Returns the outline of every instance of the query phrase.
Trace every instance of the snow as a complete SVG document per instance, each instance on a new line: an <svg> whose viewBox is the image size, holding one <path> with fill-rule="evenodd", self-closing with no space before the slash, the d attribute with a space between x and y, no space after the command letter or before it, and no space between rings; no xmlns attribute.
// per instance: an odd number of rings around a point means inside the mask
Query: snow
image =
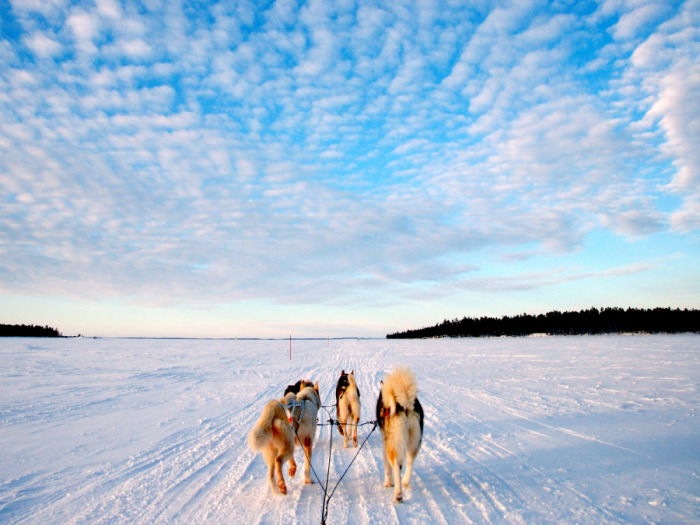
<svg viewBox="0 0 700 525"><path fill-rule="evenodd" d="M700 521L700 427L697 422L700 337L693 335L618 336L407 340L294 340L291 361L288 341L125 339L0 339L0 523L320 523L323 500L321 484L303 485L303 475L289 481L287 497L272 493L265 479L264 461L248 449L246 436L267 400L281 397L286 385L304 377L319 381L323 403L333 404L336 381L341 369L354 370L362 396L362 421L371 421L381 378L396 365L409 365L416 374L426 415L424 440L404 504L392 504L392 489L384 488L380 431L373 432L329 502L327 523L696 523ZM320 426L312 464L324 482L331 443L330 487L334 486L357 451L344 448L337 430ZM360 443L373 427L361 427ZM301 465L304 453L297 447L296 458Z"/></svg>

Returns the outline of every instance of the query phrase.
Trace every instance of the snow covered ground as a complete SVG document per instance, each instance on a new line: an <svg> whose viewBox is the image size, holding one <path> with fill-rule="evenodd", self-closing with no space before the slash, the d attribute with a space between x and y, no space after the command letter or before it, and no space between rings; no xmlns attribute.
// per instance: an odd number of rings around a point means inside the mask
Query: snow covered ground
<svg viewBox="0 0 700 525"><path fill-rule="evenodd" d="M331 405L339 371L354 369L363 399L363 421L371 421L380 379L397 364L408 364L416 373L426 417L424 443L416 461L413 482L403 504L392 504L392 490L383 487L381 442L378 429L370 438L330 501L327 523L700 523L700 425L697 421L700 335L671 336L610 336L489 339L293 341L293 360L289 361L289 341L87 339L0 339L0 523L320 523L322 500L320 484L305 486L301 475L288 483L289 495L272 494L266 482L264 461L247 448L246 436L265 402L281 396L286 385L302 377L319 380L323 402ZM329 480L332 487L353 458L355 449L345 449L334 429ZM326 474L331 427L319 427L313 463L323 482ZM303 452L297 448L296 459L301 464ZM362 440L372 426L364 426Z"/></svg>

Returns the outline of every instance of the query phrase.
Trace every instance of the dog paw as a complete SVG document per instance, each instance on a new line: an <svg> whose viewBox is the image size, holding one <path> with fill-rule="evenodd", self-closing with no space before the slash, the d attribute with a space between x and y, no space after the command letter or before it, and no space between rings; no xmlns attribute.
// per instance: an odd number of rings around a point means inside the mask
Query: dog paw
<svg viewBox="0 0 700 525"><path fill-rule="evenodd" d="M357 439L353 439L353 444L355 448L358 446L358 441Z"/></svg>
<svg viewBox="0 0 700 525"><path fill-rule="evenodd" d="M343 445L346 450L348 447L347 440L346 442L345 440Z"/></svg>
<svg viewBox="0 0 700 525"><path fill-rule="evenodd" d="M289 476L292 478L294 478L296 473L296 465L293 465L289 467Z"/></svg>
<svg viewBox="0 0 700 525"><path fill-rule="evenodd" d="M385 480L384 486L387 487L393 487L393 482L388 480L386 482Z"/></svg>
<svg viewBox="0 0 700 525"><path fill-rule="evenodd" d="M410 482L406 481L404 481L403 483L402 481L402 486L406 489L410 489L411 487Z"/></svg>
<svg viewBox="0 0 700 525"><path fill-rule="evenodd" d="M403 501L403 496L402 494L398 494L394 496L394 503L402 503Z"/></svg>
<svg viewBox="0 0 700 525"><path fill-rule="evenodd" d="M305 479L305 484L310 485L310 484L314 484L314 481L312 479L308 478L309 479Z"/></svg>
<svg viewBox="0 0 700 525"><path fill-rule="evenodd" d="M288 494L287 493L287 491L286 484L282 481L278 482L278 483L279 492L284 495Z"/></svg>

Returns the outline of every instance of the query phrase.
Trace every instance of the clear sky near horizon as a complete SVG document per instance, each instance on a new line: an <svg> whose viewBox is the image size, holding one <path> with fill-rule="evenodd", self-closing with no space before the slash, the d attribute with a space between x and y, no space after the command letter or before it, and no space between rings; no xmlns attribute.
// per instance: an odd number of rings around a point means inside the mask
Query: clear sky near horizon
<svg viewBox="0 0 700 525"><path fill-rule="evenodd" d="M341 1L129 1L9 0L0 3L0 323L49 324L67 335L215 337L376 336L465 316L497 316L595 307L700 307L700 2L611 0L571 2Z"/></svg>

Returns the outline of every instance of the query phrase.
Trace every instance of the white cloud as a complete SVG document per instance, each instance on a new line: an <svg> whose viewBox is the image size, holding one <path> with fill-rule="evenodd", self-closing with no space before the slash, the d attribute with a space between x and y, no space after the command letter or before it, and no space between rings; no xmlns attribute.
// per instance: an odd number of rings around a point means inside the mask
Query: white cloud
<svg viewBox="0 0 700 525"><path fill-rule="evenodd" d="M96 0L97 12L102 16L109 18L117 19L121 18L122 14L121 8L119 4L116 0Z"/></svg>
<svg viewBox="0 0 700 525"><path fill-rule="evenodd" d="M137 38L138 39L126 40L122 40L117 43L117 47L127 56L134 58L143 58L149 56L152 51L151 47L141 39Z"/></svg>
<svg viewBox="0 0 700 525"><path fill-rule="evenodd" d="M570 63L575 33L588 28L587 22L536 3L519 3L491 11L465 11L454 5L387 3L354 7L323 2L302 6L279 0L263 14L254 3L211 6L207 15L187 17L181 5L165 2L160 10L136 10L132 4L101 0L91 7L53 9L54 16L40 32L28 18L26 37L18 44L51 61L21 64L10 56L0 92L0 189L15 201L0 203L0 220L8 226L0 234L0 244L12 246L24 231L26 249L0 255L14 276L31 266L29 279L11 278L0 285L70 294L78 282L90 293L136 294L157 302L202 297L203 302L245 297L275 297L280 301L343 301L412 282L451 283L475 268L479 253L503 250L532 253L531 261L581 248L589 231L601 227L635 238L664 230L670 219L658 211L655 199L669 172L655 172L664 154L678 167L673 187L690 195L697 179L697 158L690 146L697 135L697 62L678 60L679 39L685 38L684 50L698 46L686 27L662 26L636 48L596 49L597 65L586 70ZM680 230L696 229L697 200L686 199L669 221ZM653 18L640 12L618 21L617 34L634 40ZM71 42L90 56L74 56ZM592 69L600 85L587 84ZM610 86L602 77L614 69ZM663 150L649 143L664 139Z"/></svg>
<svg viewBox="0 0 700 525"><path fill-rule="evenodd" d="M536 47L551 44L558 42L564 33L576 24L576 16L560 14L552 17L547 17L535 19L530 26L524 31L516 36L516 43Z"/></svg>
<svg viewBox="0 0 700 525"><path fill-rule="evenodd" d="M190 112L182 112L177 114L161 115L129 115L119 114L110 118L111 123L118 127L147 128L156 128L179 129L190 127L196 124L198 119L197 115Z"/></svg>
<svg viewBox="0 0 700 525"><path fill-rule="evenodd" d="M88 53L94 53L98 50L93 41L97 37L99 30L99 19L92 14L77 10L66 19L66 24L72 32L75 42L76 47L81 51Z"/></svg>
<svg viewBox="0 0 700 525"><path fill-rule="evenodd" d="M614 215L606 214L601 217L601 223L613 231L622 235L634 237L647 235L659 231L662 225L659 213L636 209L624 211Z"/></svg>
<svg viewBox="0 0 700 525"><path fill-rule="evenodd" d="M506 291L516 291L523 292L542 288L555 286L565 283L583 280L593 280L608 279L614 277L632 275L655 270L657 265L645 262L628 265L598 272L588 272L574 271L564 268L559 268L542 272L533 272L522 274L495 276L466 279L457 285L462 289L493 292Z"/></svg>
<svg viewBox="0 0 700 525"><path fill-rule="evenodd" d="M255 162L247 158L243 157L239 157L236 161L235 165L237 174L241 180L251 180L255 179L259 171L257 167Z"/></svg>
<svg viewBox="0 0 700 525"><path fill-rule="evenodd" d="M660 91L654 105L649 109L647 116L658 119L667 139L664 149L674 160L677 170L672 182L673 187L681 191L696 190L700 187L700 132L700 63L680 63L669 73L664 75L660 83Z"/></svg>
<svg viewBox="0 0 700 525"><path fill-rule="evenodd" d="M424 61L422 57L417 56L411 57L409 55L400 67L388 87L387 92L392 95L398 95L403 92L416 90L421 86L423 77Z"/></svg>
<svg viewBox="0 0 700 525"><path fill-rule="evenodd" d="M26 45L38 56L43 58L55 56L61 52L62 47L60 43L54 39L50 38L42 33L35 33L26 39Z"/></svg>
<svg viewBox="0 0 700 525"><path fill-rule="evenodd" d="M663 3L651 2L642 5L629 12L623 14L613 28L613 34L616 39L631 39L642 35L648 32L649 27L659 23L659 18L668 11Z"/></svg>
<svg viewBox="0 0 700 525"><path fill-rule="evenodd" d="M639 130L640 136L645 141L657 141L659 129L663 142L658 151L671 161L675 171L667 188L680 195L684 202L679 209L670 213L670 222L674 228L685 232L692 231L698 219L692 215L698 210L695 204L700 193L700 156L697 138L700 134L700 66L697 58L700 54L700 4L694 0L690 0L682 5L676 14L657 27L654 33L650 35L634 49L622 84L624 91L639 98L638 107L646 112L635 128Z"/></svg>
<svg viewBox="0 0 700 525"><path fill-rule="evenodd" d="M684 199L682 206L672 214L671 219L672 225L675 230L686 233L700 230L700 196L694 194Z"/></svg>
<svg viewBox="0 0 700 525"><path fill-rule="evenodd" d="M10 0L13 11L21 13L40 13L45 16L52 17L66 6L68 0Z"/></svg>

